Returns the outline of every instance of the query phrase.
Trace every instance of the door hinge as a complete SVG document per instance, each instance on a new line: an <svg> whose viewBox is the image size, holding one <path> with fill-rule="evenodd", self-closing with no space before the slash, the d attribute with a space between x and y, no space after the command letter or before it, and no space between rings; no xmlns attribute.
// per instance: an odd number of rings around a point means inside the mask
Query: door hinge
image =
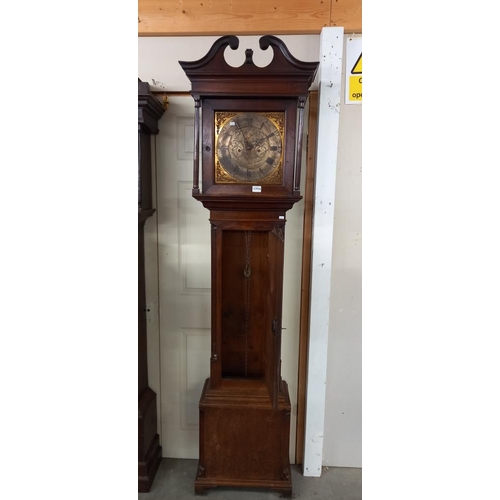
<svg viewBox="0 0 500 500"><path fill-rule="evenodd" d="M277 318L274 318L272 322L272 332L275 336L276 335L277 327Z"/></svg>

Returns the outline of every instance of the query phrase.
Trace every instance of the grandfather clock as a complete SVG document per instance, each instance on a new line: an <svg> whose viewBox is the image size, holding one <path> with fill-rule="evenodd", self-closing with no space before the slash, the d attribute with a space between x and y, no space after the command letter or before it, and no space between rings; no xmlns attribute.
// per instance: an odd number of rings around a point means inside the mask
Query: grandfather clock
<svg viewBox="0 0 500 500"><path fill-rule="evenodd" d="M280 374L281 326L285 218L287 212L300 198L300 176L304 106L319 63L299 61L291 55L284 43L274 36L264 36L259 40L260 49L273 51L273 61L265 68L258 67L252 62L253 51L247 48L245 64L236 68L228 65L224 58L225 48L238 49L238 37L226 36L216 41L207 54L196 62L179 62L191 82L195 108L195 143L193 196L210 210L212 275L212 310L210 376L205 382L199 405L200 419L199 465L195 482L195 493L203 493L206 489L221 486L270 488L291 497L292 489L289 459L290 401L287 385ZM202 190L199 185L199 153L201 149Z"/></svg>
<svg viewBox="0 0 500 500"><path fill-rule="evenodd" d="M150 92L149 84L139 79L138 84L138 195L138 339L138 435L138 486L139 492L149 492L161 459L161 448L159 444L159 436L157 432L157 417L156 394L148 385L147 346L147 331L144 256L144 226L146 221L154 212L152 201L152 173L151 136L158 133L158 122L164 112L163 106Z"/></svg>

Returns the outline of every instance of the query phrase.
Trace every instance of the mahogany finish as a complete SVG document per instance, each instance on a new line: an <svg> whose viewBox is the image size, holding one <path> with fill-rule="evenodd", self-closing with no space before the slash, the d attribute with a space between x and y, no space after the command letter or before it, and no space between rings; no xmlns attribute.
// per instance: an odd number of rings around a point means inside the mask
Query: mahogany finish
<svg viewBox="0 0 500 500"><path fill-rule="evenodd" d="M154 212L152 205L152 191L151 136L158 133L158 121L164 113L163 107L155 97L151 94L148 82L138 81L138 137L139 143L138 186L138 354L138 492L149 492L161 459L161 448L159 444L159 436L157 432L157 417L156 394L148 385L147 346L147 329L146 306L144 250L144 225L146 221Z"/></svg>
<svg viewBox="0 0 500 500"><path fill-rule="evenodd" d="M281 377L281 326L283 291L284 230L286 213L300 198L300 182L303 112L309 88L314 78L318 63L300 61L292 56L282 41L272 36L264 36L258 41L261 49L273 49L273 61L265 68L256 67L252 59L253 51L246 49L246 62L239 68L230 67L223 57L228 44L234 51L240 42L233 35L218 39L203 59L192 62L180 62L192 84L192 92L195 102L195 151L193 169L193 196L210 210L212 278L212 303L210 377L205 383L200 401L200 455L195 487L197 495L217 486L270 488L290 497L292 493L289 457L290 420L290 401L287 384ZM282 117L283 153L279 158L275 153L266 159L273 167L273 173L260 175L254 185L237 180L243 176L235 171L232 180L216 176L218 137L217 116L227 116L224 127L236 125L225 141L226 155L234 155L234 162L243 155L239 168L256 169L266 158L257 155L273 150L266 137L255 125L261 118L250 125L238 121L238 117L253 114ZM199 184L199 154L201 148L201 190ZM230 167L224 175L232 176Z"/></svg>
<svg viewBox="0 0 500 500"><path fill-rule="evenodd" d="M202 494L209 488L224 486L258 488L268 488L276 491L287 497L291 497L292 489L289 456L290 416L291 408L287 384L282 380L277 409L270 406L267 390L230 389L215 391L210 388L210 379L206 380L200 400L200 457L195 486L195 494Z"/></svg>

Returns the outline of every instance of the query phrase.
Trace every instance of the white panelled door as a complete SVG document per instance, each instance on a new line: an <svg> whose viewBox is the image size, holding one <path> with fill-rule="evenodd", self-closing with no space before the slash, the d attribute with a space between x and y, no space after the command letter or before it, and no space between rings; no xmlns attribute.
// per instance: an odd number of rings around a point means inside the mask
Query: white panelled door
<svg viewBox="0 0 500 500"><path fill-rule="evenodd" d="M160 349L160 367L161 443L164 457L198 458L198 404L204 382L209 374L211 309L210 240L209 211L191 196L193 163L194 101L190 96L169 97L169 107L163 118L156 143L157 153L157 198ZM299 202L287 215L285 252L282 358L282 376L288 382L292 405L290 447L290 459L294 463L300 290L303 203Z"/></svg>
<svg viewBox="0 0 500 500"><path fill-rule="evenodd" d="M198 458L198 402L204 381L209 375L210 339L210 227L208 220L209 212L191 196L192 184L193 144L194 128L193 124L194 104L192 97L169 97L169 105L157 141L157 185L160 333L161 412L162 448L164 457Z"/></svg>

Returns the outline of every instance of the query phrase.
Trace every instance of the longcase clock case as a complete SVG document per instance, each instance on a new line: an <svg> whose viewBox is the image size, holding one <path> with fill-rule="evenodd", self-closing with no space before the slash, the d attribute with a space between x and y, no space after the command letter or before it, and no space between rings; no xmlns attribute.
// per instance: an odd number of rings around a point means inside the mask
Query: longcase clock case
<svg viewBox="0 0 500 500"><path fill-rule="evenodd" d="M138 171L138 488L139 492L149 492L161 460L161 449L157 425L157 410L156 393L149 387L148 376L147 351L147 330L145 276L144 245L144 227L147 220L154 212L152 193L152 164L151 137L159 132L158 123L164 112L164 108L152 94L148 83L138 80L138 150L139 154Z"/></svg>
<svg viewBox="0 0 500 500"><path fill-rule="evenodd" d="M270 488L290 497L292 493L289 454L290 416L291 407L287 384L281 377L281 324L283 293L283 265L286 213L300 198L300 168L304 106L319 63L298 61L279 38L264 35L259 42L261 50L273 50L273 60L266 68L257 67L253 62L253 51L247 48L245 64L237 68L228 65L223 56L228 44L233 51L239 47L238 37L226 36L216 41L205 57L197 61L180 63L192 84L192 95L195 101L195 134L193 180L193 196L209 209L211 228L212 302L210 376L205 382L199 403L200 419L199 465L195 482L195 493L203 493L206 489L220 486ZM199 163L201 157L202 188L199 184Z"/></svg>

